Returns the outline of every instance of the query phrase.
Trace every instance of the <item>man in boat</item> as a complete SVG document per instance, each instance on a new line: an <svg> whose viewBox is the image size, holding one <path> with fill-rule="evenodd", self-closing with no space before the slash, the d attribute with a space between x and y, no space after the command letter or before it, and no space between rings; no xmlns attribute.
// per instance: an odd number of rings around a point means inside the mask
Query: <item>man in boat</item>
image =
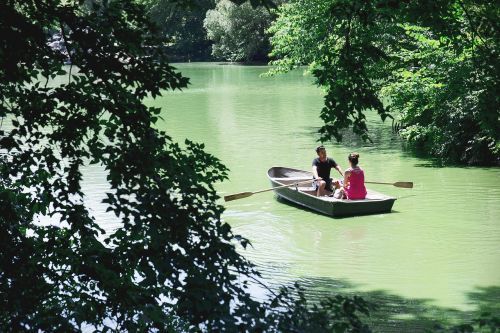
<svg viewBox="0 0 500 333"><path fill-rule="evenodd" d="M343 178L343 173L341 167L331 158L327 157L326 149L323 145L316 147L316 152L318 157L313 160L312 165L312 169L314 180L313 185L317 191L317 196L331 195L333 191L332 184L333 180L330 177L330 172L332 168L335 168L340 174Z"/></svg>

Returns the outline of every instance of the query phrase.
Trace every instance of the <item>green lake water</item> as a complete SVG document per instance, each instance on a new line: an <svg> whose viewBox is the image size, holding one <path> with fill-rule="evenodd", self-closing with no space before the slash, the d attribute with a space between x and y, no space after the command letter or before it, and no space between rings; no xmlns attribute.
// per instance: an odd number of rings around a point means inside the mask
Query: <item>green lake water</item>
<svg viewBox="0 0 500 333"><path fill-rule="evenodd" d="M271 191L232 202L222 203L226 208L223 218L239 234L249 239L254 247L241 252L257 265L270 285L274 285L298 281L319 297L336 292L356 293L375 301L389 314L388 323L403 318L407 323L454 314L457 318L475 311L500 309L500 168L435 167L430 160L416 158L402 150L399 138L391 132L391 124L381 122L375 114L368 116L373 144L365 144L348 132L342 144L325 143L328 152L345 170L349 151L360 152L360 165L364 168L367 180L384 182L413 181L415 186L412 190L373 184L372 189L397 197L392 213L339 219L330 218L277 200ZM271 166L284 166L310 170L320 126L319 112L323 104L322 91L313 84L313 79L299 71L271 78L261 77L268 69L263 66L247 66L193 63L176 66L192 83L188 90L164 93L159 99L146 101L148 105L162 107L164 120L157 125L180 143L187 139L205 143L207 151L219 158L230 170L228 180L215 186L221 195L270 188L266 173ZM100 194L107 188L102 170L96 167L88 169L85 177L88 200L105 230L111 230L117 226L112 215L101 213Z"/></svg>

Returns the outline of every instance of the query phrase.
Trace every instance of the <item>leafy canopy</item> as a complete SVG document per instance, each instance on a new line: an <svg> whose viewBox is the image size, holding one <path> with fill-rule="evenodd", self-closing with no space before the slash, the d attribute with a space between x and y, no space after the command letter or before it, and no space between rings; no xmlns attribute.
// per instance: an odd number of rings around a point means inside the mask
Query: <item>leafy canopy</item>
<svg viewBox="0 0 500 333"><path fill-rule="evenodd" d="M365 113L375 110L382 119L393 118L410 145L424 147L427 152L444 160L473 164L485 164L500 163L500 105L498 94L500 67L498 59L500 10L495 1L437 0L402 1L386 0L367 1L357 0L294 0L276 10L278 17L270 29L275 68L272 73L287 71L305 64L309 66L319 85L325 89L325 105L320 114L325 124L320 130L321 140L342 139L342 130L350 127L365 140L370 140Z"/></svg>

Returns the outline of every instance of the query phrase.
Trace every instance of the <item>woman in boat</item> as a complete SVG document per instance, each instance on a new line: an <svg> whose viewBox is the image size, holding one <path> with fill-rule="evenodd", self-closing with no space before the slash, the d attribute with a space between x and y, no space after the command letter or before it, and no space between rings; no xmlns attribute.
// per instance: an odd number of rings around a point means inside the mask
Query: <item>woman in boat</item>
<svg viewBox="0 0 500 333"><path fill-rule="evenodd" d="M364 184L364 171L358 166L359 154L357 153L352 153L348 155L348 159L350 166L344 173L344 177L343 192L345 197L350 200L358 200L365 199L367 193L366 188Z"/></svg>

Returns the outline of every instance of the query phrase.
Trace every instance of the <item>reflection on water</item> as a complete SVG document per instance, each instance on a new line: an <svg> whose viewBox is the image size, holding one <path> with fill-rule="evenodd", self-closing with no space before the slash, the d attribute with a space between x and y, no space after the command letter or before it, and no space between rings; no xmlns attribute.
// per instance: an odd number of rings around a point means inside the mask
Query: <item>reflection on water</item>
<svg viewBox="0 0 500 333"><path fill-rule="evenodd" d="M391 130L391 123L382 123L375 114L368 114L373 144L365 144L347 131L343 144L326 143L329 155L346 169L348 153L355 150L360 153L360 164L365 170L367 180L384 182L413 181L416 186L411 190L376 184L373 189L398 198L393 213L340 219L334 219L278 201L270 191L239 200L226 203L225 220L231 224L236 232L251 240L253 247L242 253L259 265L270 284L285 283L298 280L314 286L311 290L319 295L340 289L389 300L388 304L406 304L399 313L396 306L390 309L411 325L412 318L419 319L437 309L450 313L477 310L484 302L474 295L486 295L488 290L497 290L492 295L499 304L500 264L500 169L447 167L443 168L427 167L431 162L415 158L401 151L401 141ZM216 186L221 195L269 188L266 172L272 166L284 166L309 170L318 138L316 133L321 124L319 114L323 101L321 90L312 85L312 79L298 71L287 75L269 78L259 77L268 69L264 67L222 66L215 64L181 64L177 67L192 80L192 87L182 92L168 93L155 101L146 101L151 105L162 107L164 122L158 125L181 143L186 137L206 144L207 150L222 160L230 169L229 180ZM104 215L99 196L104 190L102 170L86 174L88 199L104 229L110 230L117 226L112 216ZM318 287L316 281L329 281L326 287ZM430 309L422 313L422 307Z"/></svg>

